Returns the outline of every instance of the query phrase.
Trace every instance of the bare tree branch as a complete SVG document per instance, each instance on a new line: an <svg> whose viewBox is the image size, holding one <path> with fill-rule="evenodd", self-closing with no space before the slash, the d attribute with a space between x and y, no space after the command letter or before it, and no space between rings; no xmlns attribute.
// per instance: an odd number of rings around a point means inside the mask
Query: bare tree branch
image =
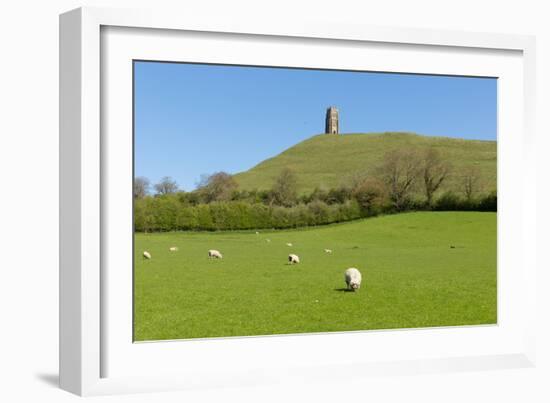
<svg viewBox="0 0 550 403"><path fill-rule="evenodd" d="M424 190L428 205L432 204L434 194L448 177L451 170L451 165L447 162L443 160L440 154L436 149L430 148L424 154L422 162L422 173L424 185Z"/></svg>
<svg viewBox="0 0 550 403"><path fill-rule="evenodd" d="M385 184L387 188L389 197L395 207L399 210L403 208L408 200L421 171L420 160L418 153L410 150L398 149L400 150L394 150L386 154L382 163L377 171L380 178Z"/></svg>
<svg viewBox="0 0 550 403"><path fill-rule="evenodd" d="M462 177L462 190L467 200L470 201L475 195L479 191L481 183L481 173L480 169L476 166L468 166L464 171Z"/></svg>
<svg viewBox="0 0 550 403"><path fill-rule="evenodd" d="M164 195L174 193L178 191L177 183L174 180L173 181L171 177L166 176L162 178L160 182L154 185L155 190L157 194L162 195Z"/></svg>
<svg viewBox="0 0 550 403"><path fill-rule="evenodd" d="M225 172L218 172L211 175L202 175L198 190L199 193L206 203L214 201L230 200L238 187L238 185L233 176Z"/></svg>
<svg viewBox="0 0 550 403"><path fill-rule="evenodd" d="M133 192L134 198L140 199L144 197L149 194L150 183L149 179L148 179L144 177L136 177L134 180L133 188Z"/></svg>

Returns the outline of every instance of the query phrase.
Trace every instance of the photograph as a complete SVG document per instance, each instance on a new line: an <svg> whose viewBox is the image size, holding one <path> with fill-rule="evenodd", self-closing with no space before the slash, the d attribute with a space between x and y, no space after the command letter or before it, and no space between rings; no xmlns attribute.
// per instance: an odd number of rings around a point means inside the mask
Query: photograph
<svg viewBox="0 0 550 403"><path fill-rule="evenodd" d="M133 60L133 342L189 339L490 325L497 323L497 78L366 71Z"/></svg>

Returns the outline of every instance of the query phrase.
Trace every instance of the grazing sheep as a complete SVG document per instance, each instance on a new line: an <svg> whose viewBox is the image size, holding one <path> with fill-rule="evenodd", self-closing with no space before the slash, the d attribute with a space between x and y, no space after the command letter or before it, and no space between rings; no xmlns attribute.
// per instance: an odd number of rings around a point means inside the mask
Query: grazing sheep
<svg viewBox="0 0 550 403"><path fill-rule="evenodd" d="M354 268L348 268L345 272L345 281L347 285L347 289L355 291L359 289L361 284L361 278L362 280L361 274L358 269Z"/></svg>
<svg viewBox="0 0 550 403"><path fill-rule="evenodd" d="M173 246L169 248L169 251L173 252L178 251L178 247Z"/></svg>
<svg viewBox="0 0 550 403"><path fill-rule="evenodd" d="M148 251L144 251L143 253L143 257L146 259L151 259L151 255Z"/></svg>
<svg viewBox="0 0 550 403"><path fill-rule="evenodd" d="M289 263L292 264L296 264L300 262L300 260L298 256L294 254L289 254L288 259Z"/></svg>
<svg viewBox="0 0 550 403"><path fill-rule="evenodd" d="M292 247L294 245L291 243L287 243L285 244L289 247Z"/></svg>
<svg viewBox="0 0 550 403"><path fill-rule="evenodd" d="M259 235L259 232L257 230L255 233L257 234L255 235Z"/></svg>
<svg viewBox="0 0 550 403"><path fill-rule="evenodd" d="M266 239L266 242L270 243L272 241L270 239Z"/></svg>
<svg viewBox="0 0 550 403"><path fill-rule="evenodd" d="M330 249L324 249L325 252L329 254L332 254L332 250Z"/></svg>
<svg viewBox="0 0 550 403"><path fill-rule="evenodd" d="M212 258L222 259L221 258L223 257L221 253L217 250L209 250L208 252L208 256Z"/></svg>

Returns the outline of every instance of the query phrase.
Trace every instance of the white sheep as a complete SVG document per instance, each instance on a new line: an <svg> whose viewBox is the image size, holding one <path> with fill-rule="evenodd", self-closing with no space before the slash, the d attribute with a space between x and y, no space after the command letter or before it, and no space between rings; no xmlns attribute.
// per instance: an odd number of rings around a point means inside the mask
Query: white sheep
<svg viewBox="0 0 550 403"><path fill-rule="evenodd" d="M332 250L330 249L324 249L325 252L329 254L332 254Z"/></svg>
<svg viewBox="0 0 550 403"><path fill-rule="evenodd" d="M257 235L261 234L257 231L254 233Z"/></svg>
<svg viewBox="0 0 550 403"><path fill-rule="evenodd" d="M294 245L291 243L287 243L285 244L289 247L292 247Z"/></svg>
<svg viewBox="0 0 550 403"><path fill-rule="evenodd" d="M266 239L266 242L269 243L272 241L270 239Z"/></svg>
<svg viewBox="0 0 550 403"><path fill-rule="evenodd" d="M174 246L173 246L169 248L169 251L173 252L178 251L178 247Z"/></svg>
<svg viewBox="0 0 550 403"><path fill-rule="evenodd" d="M143 257L146 259L151 259L151 255L148 251L144 251L143 253Z"/></svg>
<svg viewBox="0 0 550 403"><path fill-rule="evenodd" d="M354 268L348 268L345 272L345 281L347 285L347 289L355 291L359 289L361 284L361 278L362 280L361 274L358 269Z"/></svg>
<svg viewBox="0 0 550 403"><path fill-rule="evenodd" d="M221 253L217 250L209 250L208 252L208 256L212 258L222 259L221 258L223 257Z"/></svg>
<svg viewBox="0 0 550 403"><path fill-rule="evenodd" d="M298 256L294 254L289 254L288 259L289 263L292 264L296 264L300 262L300 260Z"/></svg>

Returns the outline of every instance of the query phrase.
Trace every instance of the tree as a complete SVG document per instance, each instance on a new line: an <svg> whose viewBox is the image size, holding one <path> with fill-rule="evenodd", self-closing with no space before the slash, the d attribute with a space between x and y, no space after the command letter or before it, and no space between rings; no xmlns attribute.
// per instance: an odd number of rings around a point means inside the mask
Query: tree
<svg viewBox="0 0 550 403"><path fill-rule="evenodd" d="M340 187L330 189L327 194L326 199L327 204L342 204L348 200L350 200L352 195L352 189L345 186L338 186Z"/></svg>
<svg viewBox="0 0 550 403"><path fill-rule="evenodd" d="M271 202L279 205L288 207L293 205L296 201L297 197L297 181L295 172L289 168L284 168L276 179L274 184L271 190Z"/></svg>
<svg viewBox="0 0 550 403"><path fill-rule="evenodd" d="M427 203L431 207L434 193L439 189L441 185L448 177L451 170L451 165L442 159L440 154L436 149L430 148L423 155L421 171Z"/></svg>
<svg viewBox="0 0 550 403"><path fill-rule="evenodd" d="M462 177L462 191L469 202L479 190L480 186L481 178L481 174L480 169L476 166L468 166L464 171Z"/></svg>
<svg viewBox="0 0 550 403"><path fill-rule="evenodd" d="M413 151L401 149L397 149L385 154L382 164L378 167L377 171L380 178L386 186L389 198L397 210L401 210L405 207L407 202L421 171L421 166L419 157L417 153Z"/></svg>
<svg viewBox="0 0 550 403"><path fill-rule="evenodd" d="M225 172L218 172L211 175L206 175L201 177L201 181L199 183L198 192L206 203L209 203L213 201L225 201L230 200L237 189L238 185L233 176Z"/></svg>
<svg viewBox="0 0 550 403"><path fill-rule="evenodd" d="M138 199L142 199L143 198L149 194L150 183L149 179L148 179L144 177L137 177L134 179L133 190L133 194L134 198Z"/></svg>
<svg viewBox="0 0 550 403"><path fill-rule="evenodd" d="M166 176L162 178L160 182L154 185L155 190L157 194L162 195L171 194L177 192L178 189L177 184L171 177Z"/></svg>
<svg viewBox="0 0 550 403"><path fill-rule="evenodd" d="M360 207L364 212L371 213L375 212L383 206L387 200L386 190L383 183L379 180L375 178L367 178L356 184L352 191L352 195Z"/></svg>

